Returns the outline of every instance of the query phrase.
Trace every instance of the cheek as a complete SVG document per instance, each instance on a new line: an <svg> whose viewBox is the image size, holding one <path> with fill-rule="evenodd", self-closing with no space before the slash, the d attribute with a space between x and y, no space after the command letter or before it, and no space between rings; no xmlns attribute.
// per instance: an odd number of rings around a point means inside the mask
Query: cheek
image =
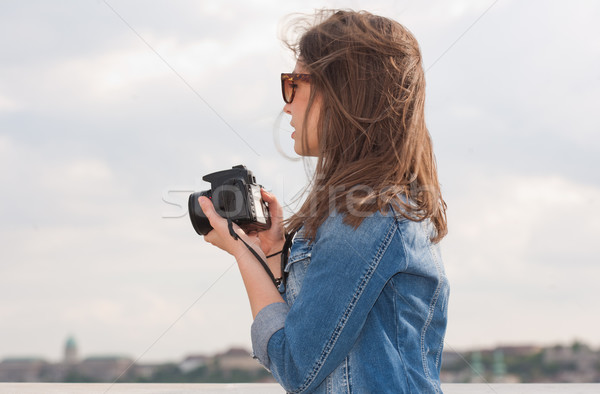
<svg viewBox="0 0 600 394"><path fill-rule="evenodd" d="M316 117L311 117L309 120L309 124L307 128L308 137L309 141L316 142L318 139L318 118Z"/></svg>
<svg viewBox="0 0 600 394"><path fill-rule="evenodd" d="M311 132L314 136L314 138L317 138L317 131L319 126L320 112L320 107L316 104L311 110L311 111L307 120L309 123L308 125Z"/></svg>

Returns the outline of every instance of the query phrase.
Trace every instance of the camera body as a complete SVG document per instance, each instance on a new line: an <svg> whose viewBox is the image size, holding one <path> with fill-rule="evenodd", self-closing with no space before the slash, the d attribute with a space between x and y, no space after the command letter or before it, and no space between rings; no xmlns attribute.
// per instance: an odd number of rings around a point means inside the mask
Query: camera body
<svg viewBox="0 0 600 394"><path fill-rule="evenodd" d="M222 217L229 218L247 233L253 231L262 231L270 228L271 222L267 205L262 199L260 188L252 172L242 165L238 165L229 170L220 171L206 175L201 179L211 183L211 189L193 193L189 196L188 205L189 215L195 231L200 235L205 235L213 229L198 202L199 196L205 196L211 199L217 213Z"/></svg>

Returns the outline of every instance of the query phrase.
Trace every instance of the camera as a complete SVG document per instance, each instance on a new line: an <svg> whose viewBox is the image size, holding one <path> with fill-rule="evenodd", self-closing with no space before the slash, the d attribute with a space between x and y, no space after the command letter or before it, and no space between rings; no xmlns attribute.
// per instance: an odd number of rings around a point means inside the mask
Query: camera
<svg viewBox="0 0 600 394"><path fill-rule="evenodd" d="M197 201L200 196L205 196L211 199L217 213L222 217L229 218L247 233L253 231L262 231L270 228L271 222L268 207L261 197L260 185L256 184L256 180L252 172L242 165L237 165L229 169L205 175L202 179L210 183L212 189L193 193L189 196L188 207L191 222L196 232L200 235L205 235L211 231L212 227Z"/></svg>

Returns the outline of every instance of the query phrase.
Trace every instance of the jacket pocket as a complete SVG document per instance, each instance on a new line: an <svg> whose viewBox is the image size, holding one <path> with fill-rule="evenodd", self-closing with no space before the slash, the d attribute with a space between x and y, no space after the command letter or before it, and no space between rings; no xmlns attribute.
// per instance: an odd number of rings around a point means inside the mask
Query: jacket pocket
<svg viewBox="0 0 600 394"><path fill-rule="evenodd" d="M290 272L293 265L306 260L310 260L312 249L312 244L310 244L308 240L304 239L299 239L295 238L288 258L288 262L283 270L286 272Z"/></svg>
<svg viewBox="0 0 600 394"><path fill-rule="evenodd" d="M313 245L308 240L301 238L295 238L288 258L288 262L283 270L287 275L287 282L285 290L287 303L291 306L300 291L304 277L309 266Z"/></svg>

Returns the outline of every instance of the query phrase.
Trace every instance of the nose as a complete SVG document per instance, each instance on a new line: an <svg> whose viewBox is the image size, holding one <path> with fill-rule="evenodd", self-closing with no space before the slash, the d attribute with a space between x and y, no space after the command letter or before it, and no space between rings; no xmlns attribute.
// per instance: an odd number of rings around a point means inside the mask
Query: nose
<svg viewBox="0 0 600 394"><path fill-rule="evenodd" d="M291 104L287 103L286 103L283 108L283 112L284 112L289 115L291 115Z"/></svg>

